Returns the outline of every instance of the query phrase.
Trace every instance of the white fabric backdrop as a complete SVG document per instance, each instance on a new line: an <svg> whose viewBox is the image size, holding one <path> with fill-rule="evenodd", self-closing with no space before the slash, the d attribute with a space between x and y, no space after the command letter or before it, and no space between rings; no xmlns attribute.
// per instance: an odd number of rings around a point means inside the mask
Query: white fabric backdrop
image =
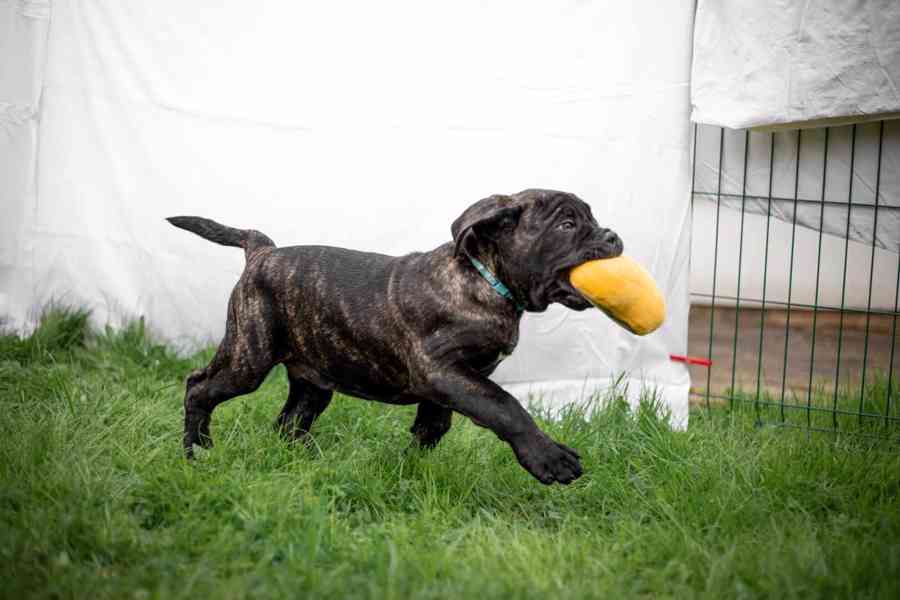
<svg viewBox="0 0 900 600"><path fill-rule="evenodd" d="M852 120L900 112L900 3L895 0L783 0L776 2L753 0L698 0L694 37L691 100L693 105L692 118L695 122L737 128L831 120L848 117Z"/></svg>
<svg viewBox="0 0 900 600"><path fill-rule="evenodd" d="M826 165L824 128L802 130L799 169L797 163L797 131L750 132L746 165L747 181L743 186L745 132L704 125L698 126L694 183L696 191L693 216L691 292L710 295L715 265L717 295L761 299L765 283L766 299L785 302L789 299L795 303L893 311L900 249L900 119L883 122L880 178L878 174L880 123L868 123L856 125L851 188L851 126L830 127ZM745 207L743 245L739 244L742 203ZM772 166L772 201L768 201L770 162ZM717 261L715 236L718 206L719 238ZM875 220L876 188L878 192L878 216ZM764 218L771 205L773 220ZM769 237L768 261L764 241ZM698 297L695 302L708 302L708 298ZM774 137L774 157L769 156ZM799 200L794 211L795 190ZM721 297L716 305L729 303ZM722 146L721 175L719 153ZM848 268L844 272L845 251ZM874 285L869 291L870 274Z"/></svg>
<svg viewBox="0 0 900 600"><path fill-rule="evenodd" d="M900 119L878 123L857 124L855 135L853 126L830 127L826 166L825 161L825 128L802 130L799 169L797 163L797 130L776 132L774 155L772 159L772 211L775 218L789 222L795 220L793 199L796 182L797 196L802 202L797 205L796 224L834 235L895 252L900 251ZM769 204L768 193L771 137L769 133L752 132L750 136L746 184L744 180L744 131L726 130L723 142L720 179L720 128L702 125L698 129L694 190L705 199L714 200L720 193L723 206L740 211L742 193L747 195L746 211L766 214ZM848 203L853 206L847 228ZM880 208L877 223L874 212L876 204ZM853 171L851 188L851 147ZM823 191L823 172L826 180Z"/></svg>
<svg viewBox="0 0 900 600"><path fill-rule="evenodd" d="M266 232L279 244L328 244L396 254L432 248L449 239L449 223L469 204L489 194L539 186L569 190L588 200L601 224L613 227L624 237L627 252L649 267L666 294L671 318L658 332L641 339L622 331L598 311L575 313L558 306L524 319L518 351L500 367L494 377L520 396L539 391L551 406L579 399L625 372L634 398L644 380L658 386L678 426L686 424L689 378L685 366L668 361L668 353L685 353L687 335L689 228L688 83L692 2L459 2L443 5L415 2L348 3L202 2L120 0L54 3L39 105L36 144L2 141L2 163L26 166L24 175L0 183L5 212L0 234L17 242L0 257L0 312L17 328L27 328L37 306L53 297L90 305L101 322L142 314L157 334L181 344L217 341L223 331L226 300L244 262L240 250L217 246L167 225L164 216L193 213ZM12 4L0 5L7 26L29 20ZM34 118L8 124L17 140L36 128ZM21 55L40 39L39 31L14 44ZM5 80L0 102L16 94Z"/></svg>

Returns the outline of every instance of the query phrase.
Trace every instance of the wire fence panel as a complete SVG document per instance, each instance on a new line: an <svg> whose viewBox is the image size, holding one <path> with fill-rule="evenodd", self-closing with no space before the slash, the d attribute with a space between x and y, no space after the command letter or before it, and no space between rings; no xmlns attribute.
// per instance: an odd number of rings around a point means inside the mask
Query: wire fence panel
<svg viewBox="0 0 900 600"><path fill-rule="evenodd" d="M696 124L693 137L692 208L694 214L690 354L710 358L710 367L692 366L692 398L708 409L717 404L754 409L758 421L815 431L845 432L900 441L898 322L900 302L900 121L881 121L847 126L775 132L739 131Z"/></svg>

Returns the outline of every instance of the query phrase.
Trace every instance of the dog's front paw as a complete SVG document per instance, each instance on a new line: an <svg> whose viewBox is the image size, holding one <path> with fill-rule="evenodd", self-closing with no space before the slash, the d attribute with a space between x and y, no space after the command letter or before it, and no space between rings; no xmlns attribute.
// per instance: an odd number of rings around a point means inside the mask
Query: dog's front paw
<svg viewBox="0 0 900 600"><path fill-rule="evenodd" d="M581 476L583 472L580 462L580 457L575 450L564 445L555 442L544 434L530 439L526 442L514 445L513 449L520 464L542 483L548 485L557 482L563 484L568 484Z"/></svg>

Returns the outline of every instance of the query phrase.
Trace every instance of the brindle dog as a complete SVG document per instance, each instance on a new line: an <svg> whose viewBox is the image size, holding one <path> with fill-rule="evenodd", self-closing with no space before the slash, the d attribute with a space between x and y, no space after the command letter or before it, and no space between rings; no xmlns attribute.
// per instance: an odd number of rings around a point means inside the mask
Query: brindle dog
<svg viewBox="0 0 900 600"><path fill-rule="evenodd" d="M208 367L191 372L186 384L184 432L185 454L191 459L194 445L211 446L210 417L216 405L256 389L275 364L285 364L289 380L289 396L275 424L288 438L301 439L330 402L333 391L393 404L419 404L411 431L421 447L434 447L449 429L453 412L461 413L509 444L520 464L542 483L569 483L583 474L578 453L544 434L516 399L488 378L501 360L516 348L521 311L542 312L554 301L579 311L591 305L568 284L567 270L588 260L619 255L623 244L615 233L598 225L587 204L573 194L548 190L527 190L511 195L495 195L474 203L451 226L453 241L428 252L396 257L325 246L278 247L259 231L234 229L200 217L171 217L170 223L214 242L244 248L247 264L230 297L225 336ZM512 297L504 297L477 271L469 257L477 259L507 287Z"/></svg>

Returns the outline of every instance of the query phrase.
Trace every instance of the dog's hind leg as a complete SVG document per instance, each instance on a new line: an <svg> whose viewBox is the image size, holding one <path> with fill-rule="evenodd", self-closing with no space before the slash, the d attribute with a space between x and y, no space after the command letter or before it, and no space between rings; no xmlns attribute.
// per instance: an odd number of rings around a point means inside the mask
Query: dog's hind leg
<svg viewBox="0 0 900 600"><path fill-rule="evenodd" d="M211 414L218 405L232 398L255 391L275 364L273 326L266 309L268 303L265 298L256 298L251 302L244 302L241 290L237 289L231 298L225 336L211 362L206 368L195 371L188 377L184 402L184 433L183 444L187 458L192 458L194 444L204 447L211 447L210 424Z"/></svg>
<svg viewBox="0 0 900 600"><path fill-rule="evenodd" d="M308 433L315 420L328 406L332 397L332 391L314 385L306 380L292 375L288 366L289 394L284 406L275 422L275 428L286 438L292 440L300 440Z"/></svg>
<svg viewBox="0 0 900 600"><path fill-rule="evenodd" d="M423 448L433 448L450 429L452 422L452 410L423 399L419 404L415 420L409 431L413 434L417 443Z"/></svg>

